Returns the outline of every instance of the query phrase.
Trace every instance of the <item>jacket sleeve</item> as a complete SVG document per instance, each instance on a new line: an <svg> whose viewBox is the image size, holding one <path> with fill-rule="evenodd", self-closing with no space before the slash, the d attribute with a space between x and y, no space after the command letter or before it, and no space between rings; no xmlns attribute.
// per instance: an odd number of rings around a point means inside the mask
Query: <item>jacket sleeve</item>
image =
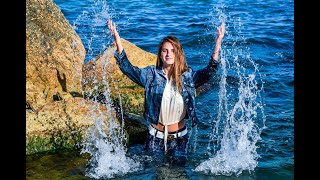
<svg viewBox="0 0 320 180"><path fill-rule="evenodd" d="M127 56L125 50L123 50L120 55L116 50L114 56L118 65L119 65L120 70L129 78L134 82L143 87L145 87L147 78L147 75L150 70L150 67L148 66L144 68L140 68L136 66L133 66L130 61L129 61Z"/></svg>
<svg viewBox="0 0 320 180"><path fill-rule="evenodd" d="M206 67L193 72L193 74L192 75L195 86L195 88L197 88L202 85L206 83L216 72L218 68L218 66L220 62L216 60L213 59L211 55L211 58L207 66Z"/></svg>

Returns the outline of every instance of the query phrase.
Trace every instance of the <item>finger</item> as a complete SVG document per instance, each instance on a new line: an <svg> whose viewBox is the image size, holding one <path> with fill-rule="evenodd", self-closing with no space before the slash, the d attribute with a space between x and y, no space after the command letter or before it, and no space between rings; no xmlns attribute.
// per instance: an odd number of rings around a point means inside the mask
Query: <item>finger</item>
<svg viewBox="0 0 320 180"><path fill-rule="evenodd" d="M225 23L222 23L221 26L221 31L223 31L224 33L225 27Z"/></svg>
<svg viewBox="0 0 320 180"><path fill-rule="evenodd" d="M219 26L218 31L218 33L221 34L223 34L225 30L225 24L223 23Z"/></svg>
<svg viewBox="0 0 320 180"><path fill-rule="evenodd" d="M114 22L113 25L113 29L116 30L116 26Z"/></svg>
<svg viewBox="0 0 320 180"><path fill-rule="evenodd" d="M225 25L223 22L219 27L220 30L224 29Z"/></svg>
<svg viewBox="0 0 320 180"><path fill-rule="evenodd" d="M108 28L111 29L111 25L110 24L111 20L109 18L107 25L108 23Z"/></svg>
<svg viewBox="0 0 320 180"><path fill-rule="evenodd" d="M216 31L217 36L218 35L221 34L221 31L219 26Z"/></svg>

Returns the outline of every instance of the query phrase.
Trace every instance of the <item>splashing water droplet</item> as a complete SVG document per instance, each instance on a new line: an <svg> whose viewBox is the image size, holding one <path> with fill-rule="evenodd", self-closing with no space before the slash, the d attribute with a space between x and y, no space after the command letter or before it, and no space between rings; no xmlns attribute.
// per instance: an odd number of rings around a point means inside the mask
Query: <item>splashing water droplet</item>
<svg viewBox="0 0 320 180"><path fill-rule="evenodd" d="M221 48L221 56L220 60L221 68L221 77L219 85L219 110L215 124L216 125L212 128L211 141L215 143L209 143L208 150L214 150L209 159L199 164L194 170L216 175L239 175L246 170L250 172L257 166L257 160L259 156L256 151L256 144L260 137L261 132L264 127L265 120L262 94L263 90L263 86L259 87L257 81L258 67L249 56L241 48L236 46L237 42L234 42L235 46L231 46L232 49L225 50L225 48ZM226 22L226 17L222 10L223 6L218 6L215 10L219 15L219 22ZM237 87L232 89L227 80L232 76L237 80ZM240 25L236 26L241 21L237 20L234 23L234 27L241 27ZM251 69L244 67L249 65ZM244 59L246 62L239 62ZM214 18L212 22L217 22ZM227 96L228 91L233 91L228 94ZM232 37L237 40L238 38Z"/></svg>
<svg viewBox="0 0 320 180"><path fill-rule="evenodd" d="M102 68L101 70L103 79L101 81L94 75L92 82L96 85L92 88L91 92L85 92L90 95L86 95L82 89L82 95L91 103L90 107L91 111L87 115L87 119L94 119L94 123L86 130L85 136L81 144L82 146L81 153L87 153L91 155L86 171L86 176L93 178L111 178L116 176L125 174L129 172L136 171L141 167L140 163L126 156L127 149L124 143L126 139L125 133L123 129L124 124L123 115L121 117L122 123L115 117L116 111L110 96L111 91L106 77L112 79L112 74L110 74L106 71L110 58L114 53L114 49L109 48L109 51L104 50L110 46L112 38L106 29L106 20L116 16L113 11L106 3L106 1L99 0L95 0L90 10L85 11L77 18L73 24L74 31L76 31L80 25L86 27L85 35L82 38L87 52L85 60L90 59L95 61L100 52L104 51L100 59L104 62L101 62L102 66L96 66L94 63L93 67L96 73L98 67ZM107 110L107 115L101 111L101 106L105 106ZM88 82L82 82L82 77L78 77L83 84ZM103 95L104 99L100 99L101 94ZM94 47L91 45L97 45L100 47ZM98 90L102 94L96 93ZM84 23L93 23L91 24L81 24ZM73 46L78 45L75 42ZM122 106L121 108L121 115L122 113ZM121 99L119 95L121 105Z"/></svg>

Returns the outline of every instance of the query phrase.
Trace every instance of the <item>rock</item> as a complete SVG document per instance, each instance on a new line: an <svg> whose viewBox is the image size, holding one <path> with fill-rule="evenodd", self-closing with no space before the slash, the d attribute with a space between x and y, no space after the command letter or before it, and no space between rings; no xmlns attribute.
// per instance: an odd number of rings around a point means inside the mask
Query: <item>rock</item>
<svg viewBox="0 0 320 180"><path fill-rule="evenodd" d="M81 93L82 88L80 82L82 73L81 69L84 61L85 54L85 50L80 38L73 29L60 10L52 0L27 0L26 3L26 82L26 100L30 108L34 111L39 111L46 103L50 103L56 100L57 95L64 95L60 98L71 98L65 95L73 92Z"/></svg>
<svg viewBox="0 0 320 180"><path fill-rule="evenodd" d="M85 54L85 50L81 40L55 3L51 0L27 0L26 3L26 155L66 148L75 148L82 139L87 128L92 125L95 119L92 117L100 117L102 113L102 121L108 125L108 118L112 118L117 119L119 124L121 119L117 113L123 106L125 113L129 112L139 114L143 113L143 102L144 100L143 89L134 83L123 74L115 63L113 56L114 46L109 48L95 59L85 64L84 65ZM134 65L141 67L155 63L156 55L144 51L126 40L122 39L123 44L129 58ZM111 91L110 95L111 99L114 104L114 109L107 109L105 98L106 91L100 91L107 86ZM128 132L134 133L132 136L145 132L145 128L139 123L135 123L136 128L127 128ZM100 94L101 99L95 102L91 101L90 96L94 94L93 92ZM93 76L97 76L98 82L94 81ZM130 116L124 116L127 122ZM120 105L120 95L122 106Z"/></svg>

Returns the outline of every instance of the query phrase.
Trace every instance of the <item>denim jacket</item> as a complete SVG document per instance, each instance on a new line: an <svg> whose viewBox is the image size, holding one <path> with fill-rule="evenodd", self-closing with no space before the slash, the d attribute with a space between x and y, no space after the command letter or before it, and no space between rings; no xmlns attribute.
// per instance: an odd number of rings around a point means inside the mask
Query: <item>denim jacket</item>
<svg viewBox="0 0 320 180"><path fill-rule="evenodd" d="M162 70L162 67L157 67L153 65L148 66L143 68L140 68L131 64L127 57L125 50L123 50L120 55L116 50L114 56L119 67L122 72L126 75L133 81L144 88L145 90L144 107L145 109L143 114L146 121L150 123L157 124L158 122L162 98L163 93L166 83L166 76ZM182 95L184 103L185 104L187 113L184 119L190 119L193 128L199 121L196 115L195 106L195 102L196 88L197 88L205 83L216 73L218 66L219 62L214 60L211 56L211 60L205 68L195 71L190 68L182 74L182 80L184 88L183 87Z"/></svg>

